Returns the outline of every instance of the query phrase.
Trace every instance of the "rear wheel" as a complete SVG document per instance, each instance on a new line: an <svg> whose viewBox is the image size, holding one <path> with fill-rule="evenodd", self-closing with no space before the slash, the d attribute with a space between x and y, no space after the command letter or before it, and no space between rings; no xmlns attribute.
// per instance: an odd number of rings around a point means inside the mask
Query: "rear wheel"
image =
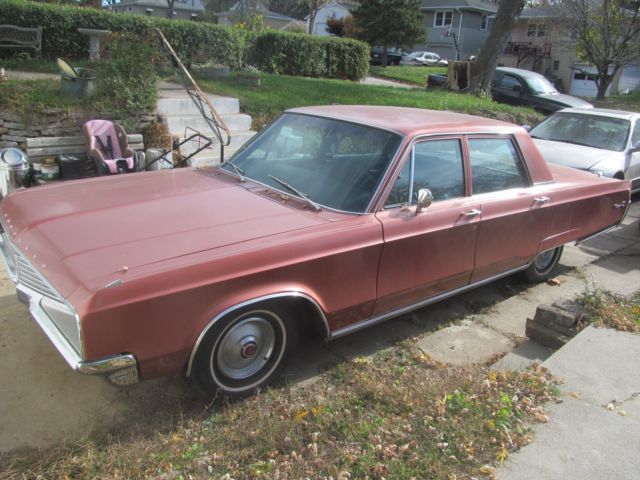
<svg viewBox="0 0 640 480"><path fill-rule="evenodd" d="M563 246L562 246L539 253L531 264L524 272L525 279L532 283L539 283L548 279L553 273L560 259L563 250Z"/></svg>
<svg viewBox="0 0 640 480"><path fill-rule="evenodd" d="M254 393L272 383L278 378L297 339L296 329L285 312L277 308L258 308L254 306L220 319L207 333L199 349L195 359L195 379L206 392L227 397L243 397Z"/></svg>

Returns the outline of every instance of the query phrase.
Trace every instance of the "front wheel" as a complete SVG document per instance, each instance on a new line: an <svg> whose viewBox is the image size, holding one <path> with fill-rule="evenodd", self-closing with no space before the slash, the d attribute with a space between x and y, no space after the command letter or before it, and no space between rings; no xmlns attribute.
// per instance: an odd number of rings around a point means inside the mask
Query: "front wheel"
<svg viewBox="0 0 640 480"><path fill-rule="evenodd" d="M219 320L207 333L198 351L195 361L195 379L206 392L227 397L242 397L252 394L272 383L278 378L296 341L296 330L286 314L275 308L260 309L254 307L230 315Z"/></svg>
<svg viewBox="0 0 640 480"><path fill-rule="evenodd" d="M555 248L539 253L529 267L524 271L524 275L527 281L531 283L539 283L548 279L553 273L559 261L563 251L563 245Z"/></svg>

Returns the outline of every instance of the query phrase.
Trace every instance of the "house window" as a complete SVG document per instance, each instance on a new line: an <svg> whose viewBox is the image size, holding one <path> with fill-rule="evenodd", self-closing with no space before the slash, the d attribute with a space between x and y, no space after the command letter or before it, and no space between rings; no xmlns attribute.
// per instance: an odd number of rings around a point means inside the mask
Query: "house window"
<svg viewBox="0 0 640 480"><path fill-rule="evenodd" d="M453 11L436 11L434 18L434 27L450 27L452 24Z"/></svg>
<svg viewBox="0 0 640 480"><path fill-rule="evenodd" d="M145 10L145 14L148 16L152 16L153 12L153 9L151 8L146 8Z"/></svg>
<svg viewBox="0 0 640 480"><path fill-rule="evenodd" d="M531 38L532 37L544 37L546 34L546 26L543 24L536 24L530 23L532 24L528 24L527 31L527 37Z"/></svg>
<svg viewBox="0 0 640 480"><path fill-rule="evenodd" d="M487 30L488 22L488 15L482 15L481 20L480 30Z"/></svg>

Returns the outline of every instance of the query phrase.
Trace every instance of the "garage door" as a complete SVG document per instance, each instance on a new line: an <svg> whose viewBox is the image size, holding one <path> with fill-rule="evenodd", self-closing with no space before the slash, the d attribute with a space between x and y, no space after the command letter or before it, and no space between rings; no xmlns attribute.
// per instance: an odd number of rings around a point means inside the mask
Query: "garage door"
<svg viewBox="0 0 640 480"><path fill-rule="evenodd" d="M571 84L570 95L582 97L597 97L597 87L595 81L597 74L593 73L587 73L580 71L574 71ZM611 91L611 85L609 86L606 93L607 97Z"/></svg>
<svg viewBox="0 0 640 480"><path fill-rule="evenodd" d="M624 67L621 77L619 88L619 92L632 91L640 92L640 65L628 65Z"/></svg>

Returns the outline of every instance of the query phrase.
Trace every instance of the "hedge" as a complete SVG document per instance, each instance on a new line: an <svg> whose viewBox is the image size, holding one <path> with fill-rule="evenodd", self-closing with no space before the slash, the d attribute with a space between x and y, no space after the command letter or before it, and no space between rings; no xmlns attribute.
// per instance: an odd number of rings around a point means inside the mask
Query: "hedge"
<svg viewBox="0 0 640 480"><path fill-rule="evenodd" d="M354 40L331 37L320 37L276 31L268 31L250 36L236 29L221 25L128 14L120 14L89 8L27 2L23 0L0 0L0 17L2 23L25 27L43 26L43 55L47 57L85 58L88 54L88 37L77 32L77 28L92 28L132 34L148 37L154 28L160 28L176 52L187 66L203 55L212 62L227 64L236 69L242 66L247 59L264 72L303 76L360 79L368 72L369 48L365 43Z"/></svg>
<svg viewBox="0 0 640 480"><path fill-rule="evenodd" d="M243 34L231 28L223 26L183 20L171 20L159 17L151 17L129 14L120 14L88 8L50 4L30 3L20 0L0 0L0 17L2 23L25 27L43 26L42 43L43 55L50 58L62 57L71 58L83 58L88 56L88 37L77 32L77 28L92 28L132 34L148 37L154 28L160 28L177 53L186 64L190 64L202 51L211 61L227 64L236 69L243 64L245 49L245 38Z"/></svg>
<svg viewBox="0 0 640 480"><path fill-rule="evenodd" d="M344 78L359 80L367 74L369 59L369 45L355 40L330 37L315 37L303 34L274 31L267 31L259 34L253 39L252 46L249 53L249 61L261 70L266 72L298 76Z"/></svg>

